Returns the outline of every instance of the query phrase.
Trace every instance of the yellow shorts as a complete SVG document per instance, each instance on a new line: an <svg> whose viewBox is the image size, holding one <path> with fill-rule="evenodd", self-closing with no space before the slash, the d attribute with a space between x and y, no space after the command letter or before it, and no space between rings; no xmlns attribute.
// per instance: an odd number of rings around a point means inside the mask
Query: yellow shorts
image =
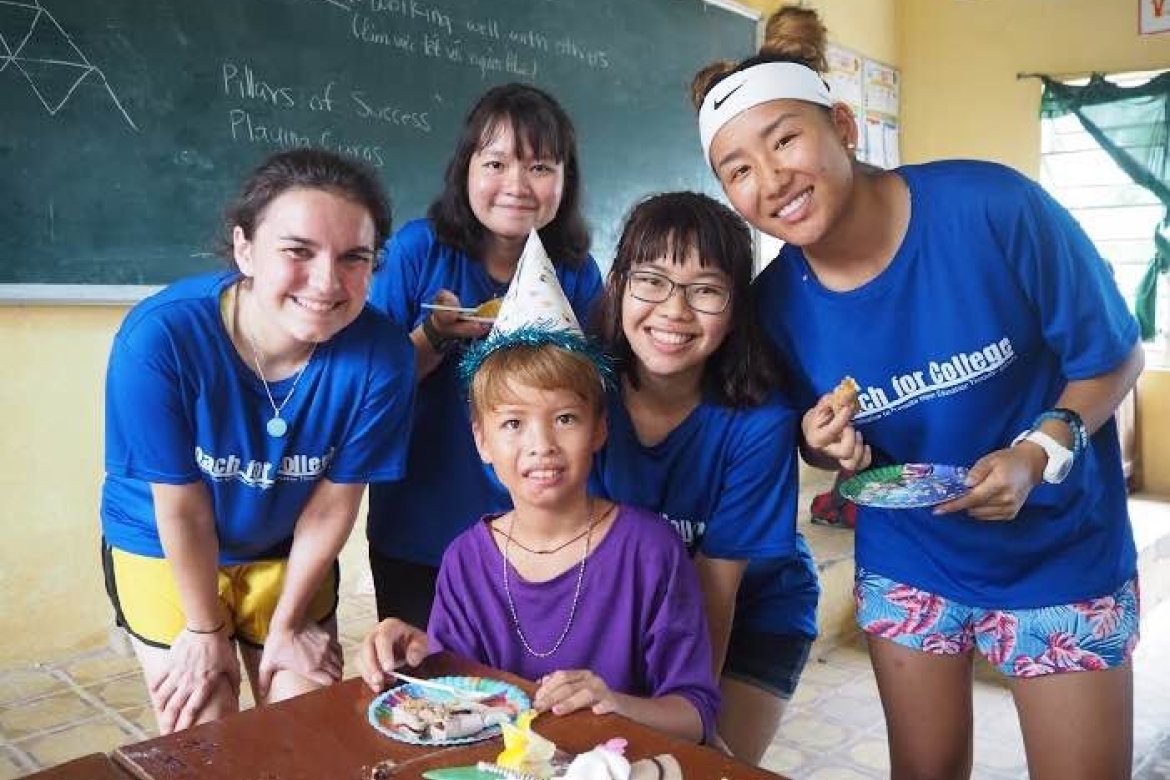
<svg viewBox="0 0 1170 780"><path fill-rule="evenodd" d="M169 562L165 559L135 555L103 544L103 564L107 592L114 607L118 624L144 643L166 649L186 626L186 620ZM235 639L253 646L262 647L281 592L288 560L278 559L218 567L218 596L221 612ZM336 562L316 593L307 613L312 620L323 623L334 615L338 601L339 568Z"/></svg>

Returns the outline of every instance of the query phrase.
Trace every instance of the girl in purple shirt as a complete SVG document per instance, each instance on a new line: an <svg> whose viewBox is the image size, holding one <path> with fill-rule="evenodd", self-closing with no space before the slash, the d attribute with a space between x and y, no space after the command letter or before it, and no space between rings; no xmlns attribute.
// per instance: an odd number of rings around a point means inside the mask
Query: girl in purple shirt
<svg viewBox="0 0 1170 780"><path fill-rule="evenodd" d="M507 487L515 508L508 513L486 517L456 538L443 557L428 635L395 619L384 620L363 643L360 659L366 681L377 691L385 687L390 669L400 662L418 663L427 651L444 649L540 682L533 706L560 715L588 707L598 714L618 713L682 738L697 741L712 736L719 696L713 677L709 642L698 579L684 547L669 525L650 513L590 496L586 490L593 457L606 438L603 387L598 370L586 356L550 344L504 347L487 356L475 374L470 389L475 441L480 454Z"/></svg>

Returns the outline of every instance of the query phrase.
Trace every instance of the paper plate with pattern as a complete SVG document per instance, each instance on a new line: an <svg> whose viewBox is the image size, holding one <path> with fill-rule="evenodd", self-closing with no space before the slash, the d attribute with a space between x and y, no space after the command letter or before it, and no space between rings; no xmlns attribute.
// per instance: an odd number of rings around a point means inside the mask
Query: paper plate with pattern
<svg viewBox="0 0 1170 780"><path fill-rule="evenodd" d="M966 484L968 469L964 467L938 464L923 464L914 463L879 467L862 472L843 482L838 489L842 497L859 505L881 508L898 509L916 508L932 506L954 499L966 493L970 489Z"/></svg>

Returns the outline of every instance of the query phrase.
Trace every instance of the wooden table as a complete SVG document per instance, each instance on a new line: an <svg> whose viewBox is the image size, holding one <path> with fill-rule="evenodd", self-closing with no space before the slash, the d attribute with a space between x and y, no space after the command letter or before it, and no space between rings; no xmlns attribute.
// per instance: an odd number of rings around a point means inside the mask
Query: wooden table
<svg viewBox="0 0 1170 780"><path fill-rule="evenodd" d="M94 753L24 777L24 780L131 780L128 775L106 755L98 753Z"/></svg>
<svg viewBox="0 0 1170 780"><path fill-rule="evenodd" d="M368 780L376 766L394 767L393 777L407 780L432 767L473 764L478 760L493 760L503 747L499 738L467 746L415 746L389 739L368 725L366 712L373 696L360 679L354 679L274 705L250 710L167 736L119 748L112 758L133 777L149 780ZM614 736L628 739L627 756L631 761L662 753L671 753L679 760L687 780L775 780L780 776L729 758L713 750L673 738L616 715L597 716L585 711L559 717L544 715L535 721L535 729L570 753L583 752ZM533 696L535 685L525 680L445 653L429 657L417 672L422 676L461 674L488 676L512 682Z"/></svg>

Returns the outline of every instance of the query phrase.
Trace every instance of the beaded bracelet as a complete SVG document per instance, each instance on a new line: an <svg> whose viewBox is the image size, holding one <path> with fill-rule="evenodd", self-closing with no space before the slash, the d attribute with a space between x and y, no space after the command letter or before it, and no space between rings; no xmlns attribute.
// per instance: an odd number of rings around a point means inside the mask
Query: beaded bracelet
<svg viewBox="0 0 1170 780"><path fill-rule="evenodd" d="M1086 428L1080 415L1074 410L1066 408L1055 408L1039 414L1031 426L1035 430L1044 420L1053 419L1066 423L1073 437L1073 455L1075 459L1088 447L1088 437Z"/></svg>
<svg viewBox="0 0 1170 780"><path fill-rule="evenodd" d="M439 332L431 317L427 316L421 323L422 331L428 342L435 351L440 354L445 354L453 349L457 344L459 339L447 336Z"/></svg>

